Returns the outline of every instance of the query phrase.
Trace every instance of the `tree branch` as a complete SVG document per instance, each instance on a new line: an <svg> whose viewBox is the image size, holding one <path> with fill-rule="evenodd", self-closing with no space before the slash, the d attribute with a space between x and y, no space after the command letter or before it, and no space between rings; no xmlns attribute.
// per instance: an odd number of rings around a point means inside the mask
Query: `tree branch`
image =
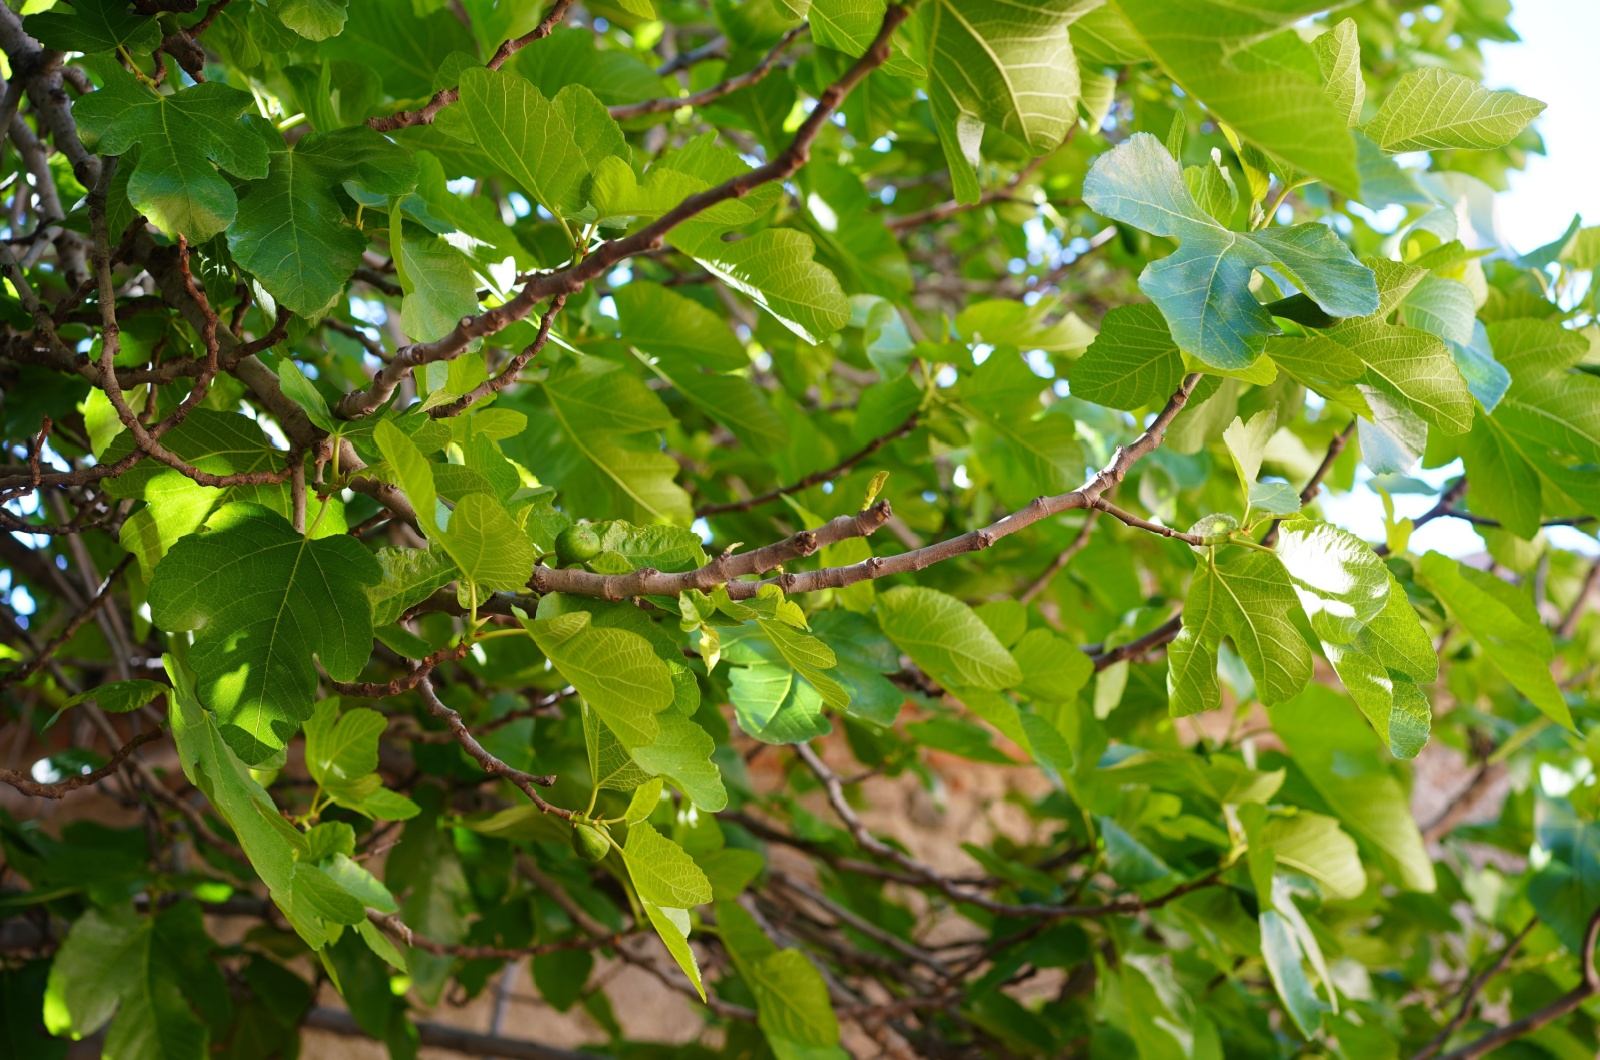
<svg viewBox="0 0 1600 1060"><path fill-rule="evenodd" d="M570 820L574 815L573 811L550 804L538 794L535 787L550 787L555 783L556 777L530 774L510 766L485 749L466 727L460 714L439 700L429 680L423 677L415 686L433 717L445 722L463 749L485 772L502 777L523 791L541 812Z"/></svg>
<svg viewBox="0 0 1600 1060"><path fill-rule="evenodd" d="M1450 486L1440 497L1435 506L1412 522L1413 530L1450 513L1454 506L1466 493L1468 486L1466 478L1462 477ZM1374 547L1374 552L1380 556L1387 556L1390 551L1386 542Z"/></svg>
<svg viewBox="0 0 1600 1060"><path fill-rule="evenodd" d="M160 727L140 734L116 750L106 764L90 772L70 777L60 782L47 784L37 782L23 772L7 769L0 769L0 780L26 795L59 800L77 789L95 784L116 772L135 750L161 736L163 731Z"/></svg>
<svg viewBox="0 0 1600 1060"><path fill-rule="evenodd" d="M1581 958L1582 977L1578 986L1539 1010L1490 1032L1462 1047L1441 1056L1438 1060L1474 1060L1491 1052L1508 1043L1533 1032L1568 1015L1590 998L1600 993L1600 974L1596 971L1595 948L1600 938L1600 909L1590 916L1585 933Z"/></svg>
<svg viewBox="0 0 1600 1060"><path fill-rule="evenodd" d="M515 381L528 363L542 351L549 338L554 317L564 306L567 295L557 295L551 300L550 307L543 316L535 339L517 355L493 378L481 383L467 394L453 402L430 409L428 414L434 418L452 417L458 415L477 402L503 389Z"/></svg>
<svg viewBox="0 0 1600 1060"><path fill-rule="evenodd" d="M832 900L811 886L781 870L775 869L771 872L772 879L781 887L819 906L847 926L899 954L904 958L924 966L942 977L949 978L954 974L947 964L926 950L881 927L852 910Z"/></svg>
<svg viewBox="0 0 1600 1060"><path fill-rule="evenodd" d="M457 661L466 656L472 645L464 639L460 644L440 648L421 660L404 675L387 682L345 682L330 679L330 684L343 695L377 699L393 697L413 689L439 665L448 661Z"/></svg>
<svg viewBox="0 0 1600 1060"><path fill-rule="evenodd" d="M668 60L655 70L656 76L664 78L706 60L726 58L729 46L726 37L717 36L701 46L679 54Z"/></svg>
<svg viewBox="0 0 1600 1060"><path fill-rule="evenodd" d="M1208 543L1207 538L1196 534L1179 531L1161 524L1150 521L1121 509L1102 497L1096 497L1091 503L1091 507L1102 511L1126 525L1168 538L1181 541L1194 547L1202 547Z"/></svg>
<svg viewBox="0 0 1600 1060"><path fill-rule="evenodd" d="M579 569L536 567L528 587L540 593L563 592L618 601L636 596L651 595L675 596L689 588L707 592L725 583L732 599L749 599L757 593L761 583L735 580L742 577L774 570L786 563L809 556L823 547L849 538L869 536L887 522L892 512L888 501L882 501L852 516L839 516L815 530L803 530L781 541L744 553L725 552L704 566L682 573L664 573L647 567L623 575L602 575Z"/></svg>
<svg viewBox="0 0 1600 1060"><path fill-rule="evenodd" d="M617 946L629 933L612 933L597 937L579 936L521 947L502 947L443 943L414 933L398 915L382 913L369 908L366 915L371 922L408 946L441 956L456 957L465 960L517 960L562 951L581 949L595 949Z"/></svg>
<svg viewBox="0 0 1600 1060"><path fill-rule="evenodd" d="M808 162L812 145L850 91L889 58L891 37L910 12L910 4L889 4L874 42L841 79L825 89L788 148L773 160L687 198L653 222L627 236L601 243L578 263L531 278L511 301L478 315L464 317L448 335L432 342L411 344L401 349L365 390L348 392L334 410L341 418L354 419L369 415L383 405L414 366L457 357L473 340L491 335L528 316L537 304L558 295L573 295L626 259L661 248L674 227L723 202L743 197L759 186L788 179Z"/></svg>
<svg viewBox="0 0 1600 1060"><path fill-rule="evenodd" d="M405 127L432 123L440 111L460 98L459 86L437 91L424 106L414 111L400 111L393 115L368 119L366 125L381 133L389 133ZM512 55L534 41L548 37L565 15L574 0L556 0L551 9L534 29L522 36L504 41L485 65L489 70L498 71Z"/></svg>
<svg viewBox="0 0 1600 1060"><path fill-rule="evenodd" d="M128 553L108 574L96 593L56 636L40 648L33 658L17 668L0 674L0 689L26 679L50 661L54 653L70 640L88 622L110 597L112 585L134 559L133 553Z"/></svg>
<svg viewBox="0 0 1600 1060"><path fill-rule="evenodd" d="M1591 565L1569 610L1563 618L1557 630L1561 636L1569 638L1575 634L1578 623L1585 611L1586 605L1596 586L1600 584L1600 559L1596 559Z"/></svg>
<svg viewBox="0 0 1600 1060"><path fill-rule="evenodd" d="M919 424L919 414L914 414L903 423L889 432L873 439L860 450L826 469L812 472L793 483L744 500L702 505L695 510L696 517L707 517L735 512L745 512L783 497L835 479L847 473L864 460L881 449L887 444L912 432Z"/></svg>
<svg viewBox="0 0 1600 1060"><path fill-rule="evenodd" d="M1049 568L1038 577L1018 598L1019 602L1026 606L1032 602L1090 541L1095 523L1100 513L1100 508L1092 508L1087 511L1084 523L1077 536L1052 562Z"/></svg>
<svg viewBox="0 0 1600 1060"><path fill-rule="evenodd" d="M1092 656L1097 673L1121 661L1136 659L1175 639L1182 629L1181 611L1159 627L1129 643L1106 650ZM1346 445L1356 425L1353 419L1332 441L1323 460L1300 493L1302 506L1311 502L1320 490L1321 484ZM1269 547L1276 541L1280 521L1275 521L1261 543Z"/></svg>
<svg viewBox="0 0 1600 1060"><path fill-rule="evenodd" d="M777 44L750 70L695 93L680 97L665 97L632 104L609 107L610 116L617 121L621 121L679 109L683 107L698 107L715 101L738 90L759 83L774 69L778 59L809 26L804 22L787 32Z"/></svg>
<svg viewBox="0 0 1600 1060"><path fill-rule="evenodd" d="M1015 190L1039 169L1051 157L1073 139L1079 124L1074 123L1058 146L1044 154L1033 157L1017 171L1004 187L983 192L976 201L968 202L952 200L913 214L884 218L883 224L892 231L898 232L916 228L946 220L950 217L998 202L1014 201Z"/></svg>
<svg viewBox="0 0 1600 1060"><path fill-rule="evenodd" d="M805 742L790 746L823 785L830 805L859 845L873 855L896 865L954 901L974 905L994 914L1010 917L1039 917L1048 919L1097 918L1112 915L1129 915L1159 907L1187 893L1216 884L1222 869L1215 869L1152 899L1128 897L1097 905L1060 905L1044 903L1012 904L998 901L979 891L959 885L944 875L873 836L845 798L842 781Z"/></svg>
<svg viewBox="0 0 1600 1060"><path fill-rule="evenodd" d="M1538 917L1533 917L1523 929L1507 944L1497 959L1484 971L1470 980L1461 990L1459 1007L1456 1014L1425 1047L1413 1056L1412 1060L1431 1060L1445 1044L1468 1020L1482 990L1490 981L1505 971L1517 950L1538 924Z"/></svg>
<svg viewBox="0 0 1600 1060"><path fill-rule="evenodd" d="M561 1049L524 1040L481 1034L433 1022L419 1021L414 1023L420 1045L474 1056L497 1057L507 1060L604 1060L599 1054ZM348 1012L326 1007L314 1007L305 1015L303 1026L347 1037L370 1038L368 1034Z"/></svg>
<svg viewBox="0 0 1600 1060"><path fill-rule="evenodd" d="M1187 376L1169 402L1139 437L1125 447L1118 447L1110 463L1077 490L1053 497L1039 497L1025 508L1010 514L987 527L942 542L889 557L872 557L853 565L787 574L768 580L790 594L844 587L866 580L916 571L963 554L989 548L998 540L1042 520L1069 511L1095 507L1104 492L1121 482L1132 465L1159 445L1168 426L1185 405L1201 376L1196 373Z"/></svg>
<svg viewBox="0 0 1600 1060"><path fill-rule="evenodd" d="M1324 457L1299 495L1302 508L1313 501L1320 492L1322 484L1335 463L1346 447L1356 428L1356 421L1354 417L1331 441ZM1260 543L1271 548L1277 540L1281 520L1275 520Z"/></svg>

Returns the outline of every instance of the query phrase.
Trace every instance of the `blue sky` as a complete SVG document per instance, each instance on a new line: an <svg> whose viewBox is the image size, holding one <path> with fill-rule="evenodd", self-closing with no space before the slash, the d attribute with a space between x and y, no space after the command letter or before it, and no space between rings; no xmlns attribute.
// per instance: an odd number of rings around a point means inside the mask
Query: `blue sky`
<svg viewBox="0 0 1600 1060"><path fill-rule="evenodd" d="M1587 224L1600 224L1600 97L1596 94L1597 45L1600 41L1600 3L1595 0L1515 0L1511 23L1523 40L1518 44L1486 44L1485 84L1494 88L1512 88L1549 104L1536 125L1546 141L1547 156L1533 156L1525 172L1510 174L1511 191L1500 196L1498 212L1504 236L1514 249L1524 252L1557 238L1576 212L1582 214Z"/></svg>

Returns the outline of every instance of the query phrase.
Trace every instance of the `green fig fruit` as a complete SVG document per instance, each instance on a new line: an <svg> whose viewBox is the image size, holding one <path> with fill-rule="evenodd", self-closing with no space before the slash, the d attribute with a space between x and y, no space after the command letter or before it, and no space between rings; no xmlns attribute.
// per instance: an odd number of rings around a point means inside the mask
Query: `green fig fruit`
<svg viewBox="0 0 1600 1060"><path fill-rule="evenodd" d="M603 860L610 851L611 845L606 833L594 825L573 821L572 844L575 854L588 861L597 862Z"/></svg>
<svg viewBox="0 0 1600 1060"><path fill-rule="evenodd" d="M601 550L600 538L589 524L576 524L563 530L556 536L555 547L558 559L563 566L582 563L596 556Z"/></svg>

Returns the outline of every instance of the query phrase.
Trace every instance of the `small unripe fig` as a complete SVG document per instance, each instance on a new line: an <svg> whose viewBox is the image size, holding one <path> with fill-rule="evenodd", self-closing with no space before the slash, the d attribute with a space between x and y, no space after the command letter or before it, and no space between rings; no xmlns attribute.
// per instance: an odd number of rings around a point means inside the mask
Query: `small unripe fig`
<svg viewBox="0 0 1600 1060"><path fill-rule="evenodd" d="M592 824L573 821L572 845L575 853L583 859L594 862L602 861L610 850L610 843L605 833Z"/></svg>
<svg viewBox="0 0 1600 1060"><path fill-rule="evenodd" d="M563 530L556 536L555 545L557 556L562 566L585 562L595 556L601 551L600 539L592 527L586 524L576 524Z"/></svg>

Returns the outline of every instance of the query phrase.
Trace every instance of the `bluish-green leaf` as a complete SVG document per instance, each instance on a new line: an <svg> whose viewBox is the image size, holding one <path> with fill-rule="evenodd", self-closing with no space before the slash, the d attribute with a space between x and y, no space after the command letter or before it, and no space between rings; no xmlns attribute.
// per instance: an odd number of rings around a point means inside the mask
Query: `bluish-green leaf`
<svg viewBox="0 0 1600 1060"><path fill-rule="evenodd" d="M1218 369L1248 368L1266 348L1266 337L1280 333L1268 312L1248 289L1255 268L1275 264L1283 268L1325 312L1337 317L1361 317L1378 310L1378 290L1371 271L1359 263L1329 227L1314 223L1245 233L1230 232L1199 209L1183 180L1179 167L1157 138L1147 133L1138 133L1095 161L1084 181L1084 201L1098 213L1179 242L1176 252L1147 266L1140 278L1140 288L1160 308L1179 349Z"/></svg>

